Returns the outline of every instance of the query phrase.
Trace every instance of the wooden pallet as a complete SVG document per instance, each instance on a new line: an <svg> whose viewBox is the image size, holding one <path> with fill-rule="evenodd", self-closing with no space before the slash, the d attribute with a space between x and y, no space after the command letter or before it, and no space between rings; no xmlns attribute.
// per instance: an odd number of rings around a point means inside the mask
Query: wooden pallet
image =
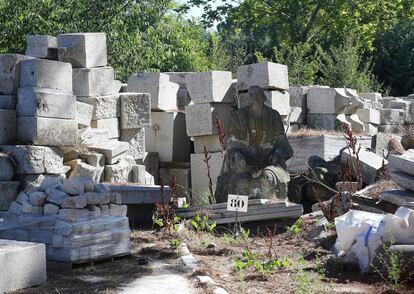
<svg viewBox="0 0 414 294"><path fill-rule="evenodd" d="M188 208L176 210L176 214L180 217L185 218L192 218L201 213L207 213L209 216L210 222L218 224L229 224L239 222L253 222L268 221L282 219L290 219L299 218L303 213L303 206L299 204L280 202L271 203L269 200L263 199L258 200L250 200L248 206L248 212L241 212L227 211L227 204L224 203Z"/></svg>
<svg viewBox="0 0 414 294"><path fill-rule="evenodd" d="M79 268L89 267L111 262L122 259L126 258L130 258L131 254L129 253L122 253L124 254L120 254L109 257L103 258L99 258L91 260L85 260L74 262L51 261L47 261L47 262L46 266L48 271L62 272L67 273L71 273L74 269Z"/></svg>

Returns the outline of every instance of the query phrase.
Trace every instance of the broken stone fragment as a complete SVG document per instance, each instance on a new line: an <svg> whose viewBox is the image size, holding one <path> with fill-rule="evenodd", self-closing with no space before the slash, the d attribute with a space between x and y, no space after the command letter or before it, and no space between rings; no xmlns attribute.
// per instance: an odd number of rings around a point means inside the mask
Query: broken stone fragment
<svg viewBox="0 0 414 294"><path fill-rule="evenodd" d="M48 188L46 191L47 196L48 194L47 201L55 204L60 205L62 200L68 197L69 197L69 195L62 191L55 188Z"/></svg>
<svg viewBox="0 0 414 294"><path fill-rule="evenodd" d="M45 204L45 205L43 209L43 214L46 215L55 215L57 214L59 210L59 206L49 203Z"/></svg>
<svg viewBox="0 0 414 294"><path fill-rule="evenodd" d="M31 204L35 206L42 206L46 203L47 199L47 194L43 192L34 192L29 195L30 202Z"/></svg>
<svg viewBox="0 0 414 294"><path fill-rule="evenodd" d="M84 193L84 183L80 180L78 178L74 178L72 179L64 179L63 182L63 192L64 192L70 195L80 195Z"/></svg>

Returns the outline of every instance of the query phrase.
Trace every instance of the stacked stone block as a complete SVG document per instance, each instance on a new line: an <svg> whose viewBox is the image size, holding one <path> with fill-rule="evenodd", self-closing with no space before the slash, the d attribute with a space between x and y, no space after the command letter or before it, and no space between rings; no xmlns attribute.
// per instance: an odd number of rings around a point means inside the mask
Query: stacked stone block
<svg viewBox="0 0 414 294"><path fill-rule="evenodd" d="M0 238L22 241L28 241L46 244L46 253L47 259L52 261L77 262L109 257L130 252L129 225L126 215L126 206L121 204L121 195L117 193L111 193L108 187L102 184L96 184L87 178L76 178L54 181L37 186L30 192L26 190L21 192L12 204L4 218L4 224L0 233Z"/></svg>

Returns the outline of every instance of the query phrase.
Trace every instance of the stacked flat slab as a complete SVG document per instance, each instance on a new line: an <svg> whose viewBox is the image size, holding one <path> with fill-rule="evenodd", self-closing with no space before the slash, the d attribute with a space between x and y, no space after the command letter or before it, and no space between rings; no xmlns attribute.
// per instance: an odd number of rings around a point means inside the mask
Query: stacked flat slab
<svg viewBox="0 0 414 294"><path fill-rule="evenodd" d="M239 93L239 109L248 106L248 96L247 92L250 87L255 86L259 86L265 90L265 94L267 99L265 103L268 107L278 111L280 115L285 117L289 115L290 111L290 96L289 91L288 70L286 65L268 62L260 63L240 66L237 71L237 77L238 85L237 89Z"/></svg>
<svg viewBox="0 0 414 294"><path fill-rule="evenodd" d="M398 155L390 154L388 157L392 180L396 182L399 186L406 190L412 195L414 200L414 149L409 149L402 155Z"/></svg>
<svg viewBox="0 0 414 294"><path fill-rule="evenodd" d="M219 131L217 128L217 122L223 124L225 130L228 130L232 112L237 105L237 97L236 84L232 77L231 72L218 71L200 72L187 75L187 88L193 104L185 107L186 115L186 128L187 134L194 142L194 149L195 153L191 155L191 177L192 197L194 202L201 203L205 200L209 190L209 186L206 163L203 161L205 157L205 151L211 156L210 161L212 182L214 190L223 163L224 153L226 142L219 142Z"/></svg>
<svg viewBox="0 0 414 294"><path fill-rule="evenodd" d="M44 244L24 242L0 239L0 293L7 293L34 286L40 285L46 282L46 253Z"/></svg>
<svg viewBox="0 0 414 294"><path fill-rule="evenodd" d="M102 184L97 184L84 177L52 182L47 185L39 186L31 193L21 192L15 202L13 202L4 218L5 222L0 233L0 237L6 239L42 243L46 245L46 259L52 261L71 262L73 263L92 260L100 258L106 258L117 255L130 253L129 224L126 215L127 210L125 205L121 205L121 195L117 193L111 193L109 187Z"/></svg>

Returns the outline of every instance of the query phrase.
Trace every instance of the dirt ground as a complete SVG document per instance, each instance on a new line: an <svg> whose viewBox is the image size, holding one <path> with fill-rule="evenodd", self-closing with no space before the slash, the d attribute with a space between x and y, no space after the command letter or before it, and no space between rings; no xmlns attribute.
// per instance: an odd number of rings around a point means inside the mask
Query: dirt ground
<svg viewBox="0 0 414 294"><path fill-rule="evenodd" d="M179 262L179 254L175 248L184 241L199 263L199 269L192 275L208 275L229 293L348 293L414 293L414 285L406 285L397 291L389 287L386 280L374 274L360 274L357 267L347 266L335 261L331 249L336 237L333 227L326 236L316 242L306 240L312 234L316 224L314 219L305 219L295 230L284 228L275 230L249 231L244 230L235 235L233 227L206 232L195 231L187 224L182 225L181 231L169 233L149 230L133 231L131 235L133 251L130 257L75 269L72 274L62 273L48 273L48 282L43 286L23 290L16 293L117 293L120 287L142 276L151 274L148 264L154 259L161 260L174 266ZM237 261L245 262L247 253L254 257L256 262L260 264L273 260L281 260L284 264L267 271L260 271L254 265L241 270L236 267ZM197 293L209 293L207 289L197 284L188 276Z"/></svg>

